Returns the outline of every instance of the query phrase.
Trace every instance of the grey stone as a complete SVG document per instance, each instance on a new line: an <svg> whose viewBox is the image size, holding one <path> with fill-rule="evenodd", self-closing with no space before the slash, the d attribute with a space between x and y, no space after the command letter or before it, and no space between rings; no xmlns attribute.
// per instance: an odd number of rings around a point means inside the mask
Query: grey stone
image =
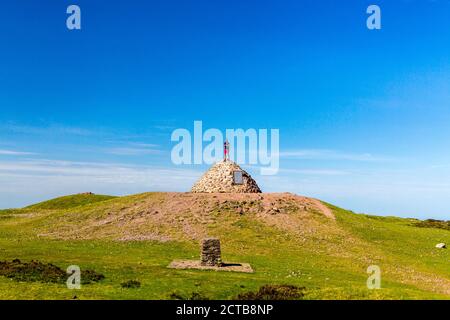
<svg viewBox="0 0 450 320"><path fill-rule="evenodd" d="M194 193L261 193L261 191L255 180L249 174L233 161L228 160L226 161L220 161L213 165L194 185L190 191ZM242 184L235 184L233 181L233 176L235 171L242 171Z"/></svg>
<svg viewBox="0 0 450 320"><path fill-rule="evenodd" d="M221 256L220 241L218 238L207 238L202 240L201 251L201 265L206 266L221 266L222 264Z"/></svg>

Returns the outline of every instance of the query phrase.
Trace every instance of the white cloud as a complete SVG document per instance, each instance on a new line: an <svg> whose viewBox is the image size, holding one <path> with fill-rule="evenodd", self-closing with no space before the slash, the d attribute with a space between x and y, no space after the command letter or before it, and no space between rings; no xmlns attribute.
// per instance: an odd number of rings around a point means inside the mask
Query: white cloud
<svg viewBox="0 0 450 320"><path fill-rule="evenodd" d="M18 207L58 196L88 191L99 193L119 195L130 194L149 191L188 191L192 185L200 176L203 172L184 168L169 168L111 163L79 162L69 161L28 159L19 161L0 161L0 208L13 207Z"/></svg>
<svg viewBox="0 0 450 320"><path fill-rule="evenodd" d="M351 174L351 172L342 170L326 168L306 168L302 169L284 168L279 168L278 172L281 174L285 173L290 174L311 175L316 175L320 176L324 175L331 176L335 176L346 175ZM252 170L258 171L262 168L260 166L250 165L244 167L249 168L253 169Z"/></svg>
<svg viewBox="0 0 450 320"><path fill-rule="evenodd" d="M46 126L30 126L10 123L0 126L0 130L10 132L23 134L40 135L59 134L87 136L94 134L92 131L84 128L68 126L61 125L57 124L53 124Z"/></svg>
<svg viewBox="0 0 450 320"><path fill-rule="evenodd" d="M378 162L389 161L393 161L394 158L380 156L376 156L369 153L348 153L340 151L335 150L319 149L301 149L297 150L291 150L280 152L279 156L282 158L309 159L314 160L338 160L357 161Z"/></svg>
<svg viewBox="0 0 450 320"><path fill-rule="evenodd" d="M337 176L350 174L350 172L342 170L330 169L280 169L281 174L282 173L284 172L289 173L294 173L305 175L328 175L333 176L337 175Z"/></svg>
<svg viewBox="0 0 450 320"><path fill-rule="evenodd" d="M13 155L17 156L26 155L32 155L36 153L29 152L25 152L9 150L0 149L0 155Z"/></svg>
<svg viewBox="0 0 450 320"><path fill-rule="evenodd" d="M130 145L138 147L151 148L155 148L160 146L156 144L155 144L139 142L131 142Z"/></svg>
<svg viewBox="0 0 450 320"><path fill-rule="evenodd" d="M106 153L116 155L133 156L138 155L159 154L161 153L161 150L154 149L148 148L143 148L123 147L118 147L114 148L106 149Z"/></svg>
<svg viewBox="0 0 450 320"><path fill-rule="evenodd" d="M27 177L38 176L58 175L67 176L83 176L87 178L98 179L106 179L114 181L117 179L131 183L144 180L150 177L154 180L154 177L165 178L170 178L174 176L186 178L195 178L200 174L196 171L179 168L164 168L149 166L144 166L124 164L110 163L83 162L40 159L29 159L31 160L13 161L6 161L0 162L0 177L7 173L11 176L29 176ZM128 176L129 180L123 179Z"/></svg>
<svg viewBox="0 0 450 320"><path fill-rule="evenodd" d="M151 127L153 127L153 128L163 131L171 131L177 128L175 127L177 126L169 125L155 125Z"/></svg>

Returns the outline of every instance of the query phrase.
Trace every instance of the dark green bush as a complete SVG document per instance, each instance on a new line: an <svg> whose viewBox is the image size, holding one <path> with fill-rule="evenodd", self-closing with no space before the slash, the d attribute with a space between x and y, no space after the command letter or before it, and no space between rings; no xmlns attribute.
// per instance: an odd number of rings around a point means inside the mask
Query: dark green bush
<svg viewBox="0 0 450 320"><path fill-rule="evenodd" d="M138 288L142 285L141 284L139 281L135 280L129 280L121 283L121 287L126 288Z"/></svg>
<svg viewBox="0 0 450 320"><path fill-rule="evenodd" d="M303 298L305 288L292 285L264 285L256 292L248 292L240 294L235 299L242 300L298 300Z"/></svg>

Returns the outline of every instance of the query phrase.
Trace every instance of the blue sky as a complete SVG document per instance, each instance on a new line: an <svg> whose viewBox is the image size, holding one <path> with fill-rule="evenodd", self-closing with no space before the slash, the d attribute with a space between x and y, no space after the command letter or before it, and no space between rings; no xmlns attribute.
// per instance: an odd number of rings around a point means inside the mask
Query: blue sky
<svg viewBox="0 0 450 320"><path fill-rule="evenodd" d="M170 160L170 133L176 128L192 129L194 120L202 120L205 128L280 128L280 173L275 176L260 176L249 168L265 192L288 191L315 197L358 212L425 218L450 219L450 89L450 1L401 1L258 1L254 0L202 1L29 1L4 1L0 14L0 208L21 206L56 196L86 191L114 194L128 194L147 191L187 191L206 166L173 166ZM371 4L380 5L382 12L382 30L371 31L366 28L366 7ZM69 31L66 27L66 9L69 4L79 4L82 14L82 30Z"/></svg>

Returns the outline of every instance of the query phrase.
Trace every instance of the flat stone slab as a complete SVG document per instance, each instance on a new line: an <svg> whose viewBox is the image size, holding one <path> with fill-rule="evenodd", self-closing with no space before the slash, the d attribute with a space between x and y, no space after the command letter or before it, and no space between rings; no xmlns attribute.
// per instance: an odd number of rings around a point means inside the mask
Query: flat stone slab
<svg viewBox="0 0 450 320"><path fill-rule="evenodd" d="M252 273L254 272L250 264L246 263L223 263L223 266L217 267L219 266L207 266L201 265L201 260L173 260L168 266L168 268L181 269L192 269L205 270L226 271Z"/></svg>

